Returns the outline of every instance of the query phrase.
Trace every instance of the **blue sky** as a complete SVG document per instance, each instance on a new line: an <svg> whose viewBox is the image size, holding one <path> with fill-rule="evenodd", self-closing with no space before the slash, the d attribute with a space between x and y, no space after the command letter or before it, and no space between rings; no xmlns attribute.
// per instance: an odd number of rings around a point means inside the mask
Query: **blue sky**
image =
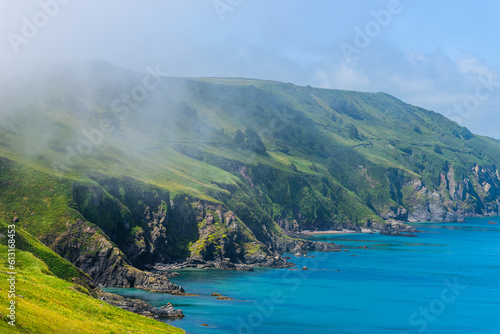
<svg viewBox="0 0 500 334"><path fill-rule="evenodd" d="M109 0L105 1L89 0L3 0L0 5L0 70L6 70L14 65L33 64L43 60L102 60L139 71L158 64L172 76L190 76L245 77L275 80L319 87L389 93L409 103L440 112L477 133L500 138L500 75L498 38L500 31L500 1L489 1L373 0L369 1L337 0L326 1L272 0ZM25 25L36 21L40 25L26 37Z"/></svg>

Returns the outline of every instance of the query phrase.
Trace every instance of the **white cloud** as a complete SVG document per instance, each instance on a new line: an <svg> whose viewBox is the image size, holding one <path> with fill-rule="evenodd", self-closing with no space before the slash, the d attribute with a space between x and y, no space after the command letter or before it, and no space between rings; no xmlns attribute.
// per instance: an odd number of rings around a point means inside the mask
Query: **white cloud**
<svg viewBox="0 0 500 334"><path fill-rule="evenodd" d="M470 74L470 73L483 76L488 76L493 72L487 65L482 62L477 58L471 55L465 55L457 59L457 66L460 72L464 74Z"/></svg>

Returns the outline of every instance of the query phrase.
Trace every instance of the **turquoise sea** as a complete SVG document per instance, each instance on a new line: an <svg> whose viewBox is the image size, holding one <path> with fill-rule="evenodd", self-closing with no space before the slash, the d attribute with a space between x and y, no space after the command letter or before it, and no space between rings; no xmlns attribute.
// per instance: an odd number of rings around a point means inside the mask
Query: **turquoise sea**
<svg viewBox="0 0 500 334"><path fill-rule="evenodd" d="M170 321L172 325L183 328L188 333L394 333L500 333L500 218L469 219L464 223L424 223L412 224L423 232L417 238L384 236L377 234L317 235L310 239L341 243L347 251L332 253L312 252L313 257L291 258L299 269L306 265L310 270L296 270L259 268L252 272L213 270L180 270L181 277L172 278L172 282L183 286L186 291L200 296L187 297L151 293L136 289L122 289L110 288L105 290L129 297L142 299L158 307L170 301L186 315L185 319ZM209 295L213 292L232 297L233 301L219 300ZM499 225L487 224L491 220ZM357 248L366 245L367 249Z"/></svg>

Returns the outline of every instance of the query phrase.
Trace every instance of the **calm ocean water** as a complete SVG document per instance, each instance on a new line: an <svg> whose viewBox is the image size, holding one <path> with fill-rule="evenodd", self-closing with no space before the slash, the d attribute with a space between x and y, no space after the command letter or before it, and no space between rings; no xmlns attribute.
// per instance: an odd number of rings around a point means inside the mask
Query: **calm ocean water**
<svg viewBox="0 0 500 334"><path fill-rule="evenodd" d="M313 240L332 241L344 245L342 253L310 253L315 257L299 258L292 257L298 268L306 265L310 270L258 269L254 272L242 272L215 270L206 271L192 270L180 271L182 276L173 278L173 282L183 286L187 292L202 295L198 297L184 297L151 293L135 289L106 289L125 296L142 299L156 306L164 305L168 301L184 311L186 318L168 322L182 328L188 333L394 333L500 333L500 217L483 219L470 219L463 223L421 223L413 225L424 232L416 238L386 236L375 234L329 235L314 236ZM213 291L236 299L232 301L218 300L210 295ZM496 221L499 225L490 225L487 221ZM357 248L366 245L368 249Z"/></svg>

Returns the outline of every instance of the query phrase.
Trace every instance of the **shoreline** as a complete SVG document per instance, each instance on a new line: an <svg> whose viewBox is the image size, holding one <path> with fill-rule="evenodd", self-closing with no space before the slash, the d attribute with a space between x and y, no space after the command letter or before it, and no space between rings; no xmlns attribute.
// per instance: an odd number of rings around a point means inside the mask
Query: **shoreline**
<svg viewBox="0 0 500 334"><path fill-rule="evenodd" d="M337 230L317 231L310 231L306 230L301 232L302 235L307 235L305 236L312 235L316 235L337 234L356 234L371 233L375 233L375 231L367 228L361 228L361 232L358 232L354 230L346 230L348 229L341 230Z"/></svg>

